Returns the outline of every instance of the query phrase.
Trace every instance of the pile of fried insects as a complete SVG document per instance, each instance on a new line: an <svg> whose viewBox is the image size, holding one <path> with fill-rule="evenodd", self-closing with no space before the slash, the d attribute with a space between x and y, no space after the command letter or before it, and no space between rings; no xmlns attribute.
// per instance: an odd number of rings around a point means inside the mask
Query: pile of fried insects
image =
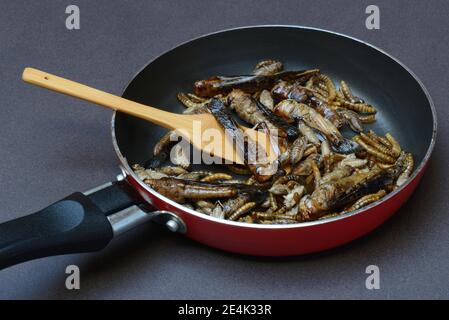
<svg viewBox="0 0 449 320"><path fill-rule="evenodd" d="M153 156L143 166L136 164L133 169L140 179L161 194L191 209L217 218L248 223L271 224L290 224L338 216L361 208L380 199L406 181L413 171L414 162L412 154L402 150L400 145L390 133L379 135L371 130L365 131L363 125L375 122L376 109L361 98L353 95L347 83L341 80L338 90L331 78L316 69L300 71L283 71L283 65L280 61L268 60L258 63L250 76L216 76L194 83L194 93L178 93L178 99L186 107L184 114L212 113L223 127L239 130L233 116L237 116L245 122L268 132L276 132L283 150L277 160L279 170L270 175L260 175L257 164L235 165L220 165L221 172L203 171L192 171L190 161L180 147L170 139L172 132L168 132L154 147ZM350 139L344 137L340 130L346 126L357 134ZM170 152L175 155L168 166L164 164Z"/></svg>

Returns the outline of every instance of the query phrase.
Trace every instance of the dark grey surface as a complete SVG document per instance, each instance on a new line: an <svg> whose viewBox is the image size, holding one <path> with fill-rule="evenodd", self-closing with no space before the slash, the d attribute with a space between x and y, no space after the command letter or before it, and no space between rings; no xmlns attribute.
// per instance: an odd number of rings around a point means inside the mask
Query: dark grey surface
<svg viewBox="0 0 449 320"><path fill-rule="evenodd" d="M173 298L449 298L449 261L447 179L447 102L449 98L447 91L449 39L447 17L449 6L446 1L413 2L407 1L375 1L381 10L381 29L373 32L365 28L365 8L371 1L97 1L76 1L81 10L81 31L65 30L65 7L74 2L64 1L1 1L0 13L0 72L2 79L0 86L1 108L0 150L2 158L0 165L0 220L4 221L35 211L74 191L88 189L111 179L119 172L111 144L109 126L111 112L22 83L19 77L24 66L33 66L118 94L137 70L149 60L181 42L205 33L231 27L259 24L296 24L324 28L354 36L378 46L398 58L415 71L427 87L435 102L439 119L439 132L435 152L423 181L408 203L389 221L373 233L351 244L325 253L304 257L277 259L254 258L230 254L205 247L152 225L142 227L116 240L102 253L54 257L26 263L0 272L0 299ZM81 268L81 291L65 290L65 266L75 264ZM365 268L371 264L379 265L381 272L381 290L365 290Z"/></svg>

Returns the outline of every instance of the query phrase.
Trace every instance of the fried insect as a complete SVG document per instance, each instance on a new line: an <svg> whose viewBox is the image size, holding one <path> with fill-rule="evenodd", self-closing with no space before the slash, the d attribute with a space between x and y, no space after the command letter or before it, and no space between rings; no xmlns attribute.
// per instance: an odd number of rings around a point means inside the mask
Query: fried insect
<svg viewBox="0 0 449 320"><path fill-rule="evenodd" d="M374 131L370 130L368 133L369 136L374 139L378 141L385 146L391 149L392 148L392 144L391 143L386 137L377 135Z"/></svg>
<svg viewBox="0 0 449 320"><path fill-rule="evenodd" d="M361 123L366 124L370 124L375 122L376 120L376 115L374 114L371 114L367 115L358 115L358 117Z"/></svg>
<svg viewBox="0 0 449 320"><path fill-rule="evenodd" d="M316 163L318 160L315 154L312 154L303 161L298 164L297 166L292 169L292 174L295 176L308 176L312 174L313 172L313 163Z"/></svg>
<svg viewBox="0 0 449 320"><path fill-rule="evenodd" d="M258 109L256 101L248 94L241 90L236 89L229 94L227 99L228 107L236 112L240 119L244 120L244 121L253 125L257 125L260 123L265 123L271 131L277 130L277 127L273 124L270 121L264 114L261 110Z"/></svg>
<svg viewBox="0 0 449 320"><path fill-rule="evenodd" d="M299 182L301 181L301 177L297 175L292 174L288 174L280 177L274 181L273 186L275 186L279 184L284 184L288 183L292 181Z"/></svg>
<svg viewBox="0 0 449 320"><path fill-rule="evenodd" d="M272 97L269 91L267 90L263 90L260 94L259 99L260 103L261 103L265 106L272 111L274 110L274 102Z"/></svg>
<svg viewBox="0 0 449 320"><path fill-rule="evenodd" d="M212 173L208 171L191 171L193 172L188 172L181 174L176 178L180 179L189 180L195 181L198 181L207 176L211 175Z"/></svg>
<svg viewBox="0 0 449 320"><path fill-rule="evenodd" d="M287 99L291 99L301 103L306 101L308 98L308 92L306 87L303 87L296 83L292 84L285 81L281 81L273 87L271 91L272 95L275 100L279 101Z"/></svg>
<svg viewBox="0 0 449 320"><path fill-rule="evenodd" d="M185 169L181 167L177 166L166 166L159 168L156 170L167 175L172 176L177 176L179 175L188 173L189 172Z"/></svg>
<svg viewBox="0 0 449 320"><path fill-rule="evenodd" d="M143 180L148 179L158 179L162 178L167 177L167 175L161 172L153 170L154 169L147 169L138 164L136 164L132 166L132 168L133 170L139 178L139 179Z"/></svg>
<svg viewBox="0 0 449 320"><path fill-rule="evenodd" d="M171 131L169 132L167 132L158 142L154 147L153 150L153 155L157 156L158 155L170 148L177 141L172 141L174 140L172 137L173 132Z"/></svg>
<svg viewBox="0 0 449 320"><path fill-rule="evenodd" d="M333 82L327 75L321 74L317 76L317 78L318 80L323 82L326 86L327 90L327 95L328 93L327 99L328 101L332 101L335 99L336 95L336 90L335 86Z"/></svg>
<svg viewBox="0 0 449 320"><path fill-rule="evenodd" d="M195 204L197 207L202 208L209 208L211 209L215 207L215 204L214 203L210 201L200 200L201 201L196 201Z"/></svg>
<svg viewBox="0 0 449 320"><path fill-rule="evenodd" d="M376 108L353 94L345 81L341 81L338 91L330 77L315 69L302 72L292 71L282 72L282 62L272 60L263 60L256 65L253 76L215 77L196 82L194 86L195 93L178 93L178 99L186 108L183 113L188 114L212 113L231 138L238 142L237 149L245 161L245 165L226 165L230 172L247 177L235 179L226 172L201 171L189 172L190 163L171 131L165 135L153 149L154 157L145 163L146 168L136 164L132 168L138 177L158 192L190 208L213 217L246 223L277 224L289 224L334 217L347 212L359 209L381 198L407 181L413 172L414 162L412 154L404 151L391 134L379 135L372 130L364 131L363 125L376 122ZM254 143L247 138L230 114L232 109L240 119L269 134L272 145L277 138L279 158L272 164L268 163L267 158L255 153ZM339 130L347 126L358 134L350 140L345 138ZM175 165L163 166L169 155ZM272 171L273 164L278 169Z"/></svg>
<svg viewBox="0 0 449 320"><path fill-rule="evenodd" d="M364 103L354 103L340 100L340 106L344 107L346 108L360 113L373 114L377 113L377 110L372 106L368 104Z"/></svg>
<svg viewBox="0 0 449 320"><path fill-rule="evenodd" d="M319 93L323 96L327 98L328 96L329 95L327 85L322 82L314 81L315 87L313 89Z"/></svg>
<svg viewBox="0 0 449 320"><path fill-rule="evenodd" d="M345 166L357 169L365 167L367 165L368 161L367 159L362 159L358 158L353 154L347 156L338 163L338 166L341 167Z"/></svg>
<svg viewBox="0 0 449 320"><path fill-rule="evenodd" d="M332 153L328 142L327 141L323 141L321 144L320 150L325 173L329 173L331 171L332 159Z"/></svg>
<svg viewBox="0 0 449 320"><path fill-rule="evenodd" d="M309 145L311 146L307 146L306 150L304 152L304 156L307 157L313 154L316 154L318 151L317 147L314 145Z"/></svg>
<svg viewBox="0 0 449 320"><path fill-rule="evenodd" d="M253 215L254 219L265 220L276 220L276 223L280 223L278 222L283 221L290 223L296 223L298 222L298 218L299 217L290 215L282 214L271 213L259 212L255 212Z"/></svg>
<svg viewBox="0 0 449 320"><path fill-rule="evenodd" d="M185 169L189 168L191 164L188 150L185 149L188 147L180 143L174 146L171 150L170 155L170 159L172 163Z"/></svg>
<svg viewBox="0 0 449 320"><path fill-rule="evenodd" d="M150 186L156 191L169 198L179 203L183 203L188 199L200 200L200 199L223 198L228 198L236 196L242 193L256 194L261 192L260 186L251 186L244 184L224 184L200 182L167 177L164 177L159 179L145 179L144 182Z"/></svg>
<svg viewBox="0 0 449 320"><path fill-rule="evenodd" d="M302 198L300 204L300 212L305 220L314 220L331 211L337 210L361 197L386 187L394 182L400 173L400 164L388 169L382 169L375 167L368 172L357 173L347 177L338 180L334 182L320 185L311 195L307 195Z"/></svg>
<svg viewBox="0 0 449 320"><path fill-rule="evenodd" d="M215 206L212 210L210 216L221 219L225 219L225 214L224 216L223 208L220 202L218 201Z"/></svg>
<svg viewBox="0 0 449 320"><path fill-rule="evenodd" d="M238 197L226 200L222 205L222 212L225 218L228 218L232 213L236 211L246 203L250 201L251 197L249 194L242 194L238 196Z"/></svg>
<svg viewBox="0 0 449 320"><path fill-rule="evenodd" d="M405 183L411 175L413 171L414 167L414 161L413 156L411 153L407 153L406 152L404 162L404 166L403 164L404 169L399 176L396 182L396 187L399 187Z"/></svg>
<svg viewBox="0 0 449 320"><path fill-rule="evenodd" d="M307 144L307 138L303 136L298 138L292 143L290 150L290 161L292 165L296 165L303 158L304 154Z"/></svg>
<svg viewBox="0 0 449 320"><path fill-rule="evenodd" d="M351 129L353 131L357 133L363 132L364 128L363 127L363 122L360 117L357 113L351 110L340 108L336 111L336 112L344 118L346 123ZM374 114L373 117L375 117Z"/></svg>
<svg viewBox="0 0 449 320"><path fill-rule="evenodd" d="M186 108L193 109L197 109L203 107L207 102L207 100L198 102L198 100L196 101L191 98L191 97L184 93L179 93L177 94L177 98Z"/></svg>
<svg viewBox="0 0 449 320"><path fill-rule="evenodd" d="M220 180L231 180L232 178L232 176L228 174L224 173L215 173L201 179L200 181L203 182L214 182Z"/></svg>
<svg viewBox="0 0 449 320"><path fill-rule="evenodd" d="M376 193L371 194L364 196L359 199L352 205L347 209L341 213L345 213L357 210L369 204L379 200L386 195L386 191L382 189Z"/></svg>
<svg viewBox="0 0 449 320"><path fill-rule="evenodd" d="M342 135L335 126L312 108L290 99L286 99L279 103L275 108L275 112L282 117L289 118L296 120L302 120L309 126L316 129L324 135L330 143L334 151L341 153L353 153L358 149L358 145L352 141L345 138Z"/></svg>
<svg viewBox="0 0 449 320"><path fill-rule="evenodd" d="M353 102L354 98L350 89L346 82L342 80L340 83L340 87L341 91L346 99L351 102Z"/></svg>
<svg viewBox="0 0 449 320"><path fill-rule="evenodd" d="M284 196L284 206L288 209L290 209L299 204L301 198L305 191L305 187L301 185L297 185L285 195Z"/></svg>
<svg viewBox="0 0 449 320"><path fill-rule="evenodd" d="M280 61L270 60L264 60L257 63L253 72L254 75L263 75L265 76L274 75L282 71L283 69L283 65Z"/></svg>
<svg viewBox="0 0 449 320"><path fill-rule="evenodd" d="M256 203L254 202L249 202L245 204L232 214L228 219L232 221L235 221L239 219L242 215L246 214L253 209L256 205Z"/></svg>
<svg viewBox="0 0 449 320"><path fill-rule="evenodd" d="M394 158L388 155L383 153L375 148L369 145L362 140L360 136L356 136L352 139L356 142L370 154L378 159L382 161L390 164L395 162Z"/></svg>
<svg viewBox="0 0 449 320"><path fill-rule="evenodd" d="M321 178L321 174L319 169L316 163L317 162L312 162L312 170L314 181L315 189L317 189L320 185Z"/></svg>
<svg viewBox="0 0 449 320"><path fill-rule="evenodd" d="M399 155L400 154L396 155L396 154L391 148L387 147L379 142L377 139L373 139L371 136L366 134L362 132L361 134L360 132L360 138L366 143L383 153L393 158L397 158Z"/></svg>
<svg viewBox="0 0 449 320"><path fill-rule="evenodd" d="M331 214L327 214L317 219L319 220L323 220L336 217L342 214L340 213L329 213Z"/></svg>
<svg viewBox="0 0 449 320"><path fill-rule="evenodd" d="M287 71L269 75L230 76L215 76L208 79L195 82L194 89L195 94L201 97L213 97L218 94L226 94L235 89L239 89L251 94L266 89L270 89L278 80L296 81L300 83L304 83L313 76L319 73L319 70L313 69L315 70L291 71Z"/></svg>
<svg viewBox="0 0 449 320"><path fill-rule="evenodd" d="M322 185L327 183L331 183L339 180L340 179L350 176L354 170L349 166L339 166L337 168L321 177L320 181L320 185Z"/></svg>
<svg viewBox="0 0 449 320"><path fill-rule="evenodd" d="M389 133L388 132L385 136L388 141L390 142L391 146L391 150L396 157L398 157L400 154L402 150L400 145L393 136Z"/></svg>
<svg viewBox="0 0 449 320"><path fill-rule="evenodd" d="M257 108L271 124L275 126L276 129L281 131L279 135L281 137L286 135L288 139L292 140L297 138L299 134L298 128L294 126L289 124L282 118L273 113L270 109L265 106L259 101L255 100L256 106Z"/></svg>
<svg viewBox="0 0 449 320"><path fill-rule="evenodd" d="M275 195L284 195L288 194L289 190L288 186L284 184L282 184L278 183L280 184L275 184L269 189L269 193L271 193Z"/></svg>
<svg viewBox="0 0 449 320"><path fill-rule="evenodd" d="M209 100L207 98L203 98L196 95L192 93L187 93L187 95L192 101L197 102L205 102ZM218 97L217 95L216 97Z"/></svg>
<svg viewBox="0 0 449 320"><path fill-rule="evenodd" d="M259 161L260 156L255 149L255 143L251 141L246 137L244 135L242 130L238 126L234 119L231 116L221 100L217 99L212 99L210 103L207 106L211 113L222 127L231 140L235 142L236 150L243 159L245 163L258 181L261 182L268 181L274 173L269 166L272 164L265 164Z"/></svg>
<svg viewBox="0 0 449 320"><path fill-rule="evenodd" d="M144 166L147 168L155 168L159 167L169 158L170 150L177 144L176 133L173 131L169 131L160 139L153 149L153 156L145 162ZM186 105L187 109L183 111L183 114L196 114L207 113L208 110L204 103L192 103L194 104ZM186 102L187 100L191 101L191 98L189 98L183 93L178 94L178 100ZM188 168L189 164L185 161L183 161L183 166ZM180 150L176 150L176 152L180 152Z"/></svg>
<svg viewBox="0 0 449 320"><path fill-rule="evenodd" d="M177 142L172 137L173 131L169 131L160 139L153 149L153 156L151 157L145 162L144 167L148 169L154 169L159 167L167 160L169 156L170 150Z"/></svg>
<svg viewBox="0 0 449 320"><path fill-rule="evenodd" d="M332 108L323 101L315 97L311 97L309 101L310 101L311 105L325 118L329 120L335 127L340 128L344 125L345 125L347 121L346 120L338 111L333 108Z"/></svg>
<svg viewBox="0 0 449 320"><path fill-rule="evenodd" d="M278 207L277 201L273 193L270 192L269 194L269 198L270 208L271 210L275 211L279 208Z"/></svg>
<svg viewBox="0 0 449 320"><path fill-rule="evenodd" d="M313 130L312 128L311 128L307 125L301 120L299 120L298 123L298 128L302 135L311 143L315 145L320 145L320 142L317 136Z"/></svg>
<svg viewBox="0 0 449 320"><path fill-rule="evenodd" d="M247 175L251 173L251 171L246 167L242 165L232 164L227 165L227 167L230 171L236 174L243 175Z"/></svg>
<svg viewBox="0 0 449 320"><path fill-rule="evenodd" d="M373 130L369 130L367 134L371 139L375 141L379 144L389 149L393 148L392 147L391 143L388 140L388 139L383 136L380 136L376 134Z"/></svg>

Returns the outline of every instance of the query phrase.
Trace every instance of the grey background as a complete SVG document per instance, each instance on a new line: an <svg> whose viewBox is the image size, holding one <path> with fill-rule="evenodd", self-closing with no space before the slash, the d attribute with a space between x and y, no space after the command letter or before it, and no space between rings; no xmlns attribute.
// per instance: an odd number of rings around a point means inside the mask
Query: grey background
<svg viewBox="0 0 449 320"><path fill-rule="evenodd" d="M109 125L112 112L22 83L20 76L24 66L34 66L118 94L137 70L151 59L181 42L205 33L238 26L262 24L295 24L324 28L354 36L378 46L404 62L421 78L435 101L439 119L438 142L428 170L416 192L398 214L373 233L344 247L311 256L275 259L240 256L205 247L153 225L144 226L116 240L101 253L54 257L25 263L0 272L0 298L8 299L177 298L407 298L449 298L449 249L448 232L449 222L447 190L449 186L447 163L448 67L449 32L447 19L449 6L448 1L248 1L16 1L0 0L0 7L0 221L5 221L40 209L74 191L82 191L113 179L118 172L117 162L111 144ZM68 31L65 27L65 7L73 3L81 8L81 31ZM81 291L65 290L65 266L75 264L81 268ZM381 29L373 32L365 28L365 7L376 3L381 9ZM365 268L371 264L379 265L381 272L381 290L365 290Z"/></svg>

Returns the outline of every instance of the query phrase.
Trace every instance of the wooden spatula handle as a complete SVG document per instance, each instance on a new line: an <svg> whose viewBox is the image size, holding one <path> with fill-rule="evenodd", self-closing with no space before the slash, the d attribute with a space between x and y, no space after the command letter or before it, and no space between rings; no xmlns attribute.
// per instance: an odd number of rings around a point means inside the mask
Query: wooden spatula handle
<svg viewBox="0 0 449 320"><path fill-rule="evenodd" d="M176 128L176 124L173 121L178 115L135 102L82 84L54 75L32 68L25 68L22 77L25 82L29 83L51 90L78 98L88 101L141 118L170 129Z"/></svg>

